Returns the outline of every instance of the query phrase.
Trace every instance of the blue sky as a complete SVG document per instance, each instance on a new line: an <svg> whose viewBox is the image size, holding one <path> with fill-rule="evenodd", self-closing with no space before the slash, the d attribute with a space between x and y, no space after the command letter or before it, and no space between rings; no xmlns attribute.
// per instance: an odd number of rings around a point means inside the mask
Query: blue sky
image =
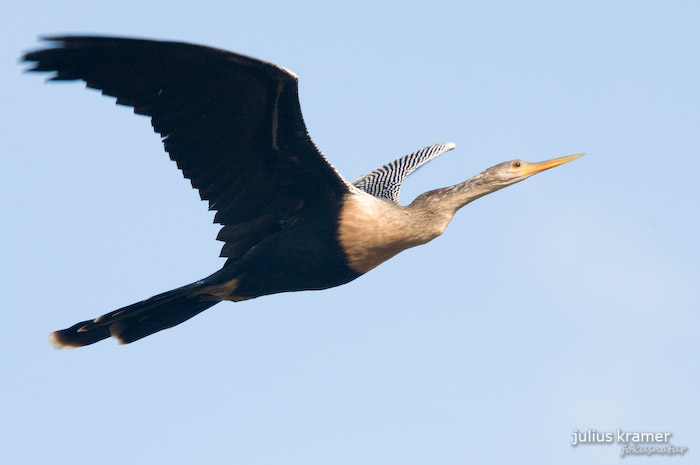
<svg viewBox="0 0 700 465"><path fill-rule="evenodd" d="M700 257L697 172L700 122L699 7L696 2L605 1L575 2L263 2L94 2L70 0L58 3L27 1L5 10L1 23L3 181L0 185L5 237L1 247L3 304L0 463L70 463L347 464L616 463L622 450L620 443L571 446L574 431L672 433L669 444L689 448L677 463L695 463L700 445L698 290ZM299 76L302 108L311 136L338 170L351 180L397 157L433 143L453 140L458 147L410 176L401 191L404 204L425 190L457 183L496 163L516 158L535 161L586 151L588 156L476 201L458 214L441 238L403 253L349 285L325 291L275 295L237 304L223 303L180 326L124 347L108 341L81 350L55 351L45 342L48 333L208 275L222 265L212 215L165 155L147 120L76 83L45 85L41 76L23 74L17 57L39 46L37 36L54 33L95 33L189 41L228 49L284 65ZM668 456L626 457L626 462L666 463Z"/></svg>

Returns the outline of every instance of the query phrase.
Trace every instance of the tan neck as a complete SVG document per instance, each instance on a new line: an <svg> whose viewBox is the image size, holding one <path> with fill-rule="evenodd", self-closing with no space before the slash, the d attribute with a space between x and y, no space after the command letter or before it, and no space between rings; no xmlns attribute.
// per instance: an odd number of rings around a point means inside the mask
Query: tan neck
<svg viewBox="0 0 700 465"><path fill-rule="evenodd" d="M421 195L412 203L406 207L364 193L353 193L346 196L341 210L338 233L340 244L347 258L350 268L359 273L365 273L403 250L425 243L442 234L458 209L472 201L504 186L494 187L493 182L486 184L483 172L466 181L454 186L430 191Z"/></svg>
<svg viewBox="0 0 700 465"><path fill-rule="evenodd" d="M473 201L481 197L497 190L505 186L484 183L484 173L480 173L464 182L453 186L437 189L424 193L417 197L409 207L418 211L423 210L431 212L433 215L442 216L449 215L450 220L458 210Z"/></svg>

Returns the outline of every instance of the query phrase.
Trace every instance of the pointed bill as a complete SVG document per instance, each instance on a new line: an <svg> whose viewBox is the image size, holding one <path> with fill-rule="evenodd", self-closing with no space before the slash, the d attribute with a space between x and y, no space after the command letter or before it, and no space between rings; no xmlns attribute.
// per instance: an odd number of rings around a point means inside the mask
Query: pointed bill
<svg viewBox="0 0 700 465"><path fill-rule="evenodd" d="M537 173L542 171L547 170L565 163L572 161L585 155L585 153L581 153L579 154L571 155L537 163L529 163L524 166L522 171L524 175L529 175Z"/></svg>

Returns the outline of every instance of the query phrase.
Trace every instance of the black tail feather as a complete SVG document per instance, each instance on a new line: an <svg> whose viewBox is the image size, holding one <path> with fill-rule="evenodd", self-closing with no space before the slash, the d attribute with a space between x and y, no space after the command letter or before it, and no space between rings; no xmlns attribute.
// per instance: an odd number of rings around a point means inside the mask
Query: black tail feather
<svg viewBox="0 0 700 465"><path fill-rule="evenodd" d="M49 342L55 347L59 349L68 348L73 348L93 344L111 336L109 326L95 327L93 330L80 332L79 329L88 324L92 323L94 320L89 320L78 323L66 329L53 332L49 336Z"/></svg>
<svg viewBox="0 0 700 465"><path fill-rule="evenodd" d="M204 296L197 292L204 285L201 281L163 293L145 300L122 308L101 316L93 320L89 320L78 323L69 328L51 333L48 340L57 348L73 348L93 344L111 336L116 338L120 344L127 344L157 332L177 325L191 318L219 302L208 295Z"/></svg>

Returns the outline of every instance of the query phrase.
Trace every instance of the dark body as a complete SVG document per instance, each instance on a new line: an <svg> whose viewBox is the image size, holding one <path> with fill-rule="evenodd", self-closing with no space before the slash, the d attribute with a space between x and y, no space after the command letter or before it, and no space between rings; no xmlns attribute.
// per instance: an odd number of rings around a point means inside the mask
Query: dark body
<svg viewBox="0 0 700 465"><path fill-rule="evenodd" d="M234 279L238 280L232 300L239 300L288 291L325 289L347 283L361 275L350 268L338 239L338 208L328 209L326 205L311 205L277 232L265 238L252 250L242 257L233 259L229 258L221 270L206 280L210 285L228 282Z"/></svg>

